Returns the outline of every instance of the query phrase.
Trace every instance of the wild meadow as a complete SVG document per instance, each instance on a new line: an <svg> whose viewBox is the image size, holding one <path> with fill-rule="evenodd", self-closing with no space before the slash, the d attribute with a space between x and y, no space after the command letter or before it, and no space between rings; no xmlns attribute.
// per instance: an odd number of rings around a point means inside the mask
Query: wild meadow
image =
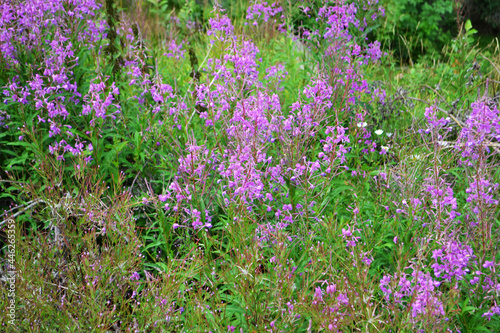
<svg viewBox="0 0 500 333"><path fill-rule="evenodd" d="M456 16L454 31L440 35L432 20L444 16L424 6L428 25L415 26L414 41L392 33L396 7L391 0L279 1L227 1L9 0L0 2L0 332L500 332L500 211L498 207L500 174L500 47L497 39L483 43L461 6L467 1L438 0L440 12Z"/></svg>

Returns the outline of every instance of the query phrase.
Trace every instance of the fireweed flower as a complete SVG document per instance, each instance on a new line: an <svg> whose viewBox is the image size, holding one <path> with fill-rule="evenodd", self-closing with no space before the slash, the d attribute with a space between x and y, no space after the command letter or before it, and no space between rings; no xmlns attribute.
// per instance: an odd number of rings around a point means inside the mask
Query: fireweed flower
<svg viewBox="0 0 500 333"><path fill-rule="evenodd" d="M322 287L316 287L314 297L314 299L312 303L313 305L318 304L318 303L323 301L323 292L321 288Z"/></svg>
<svg viewBox="0 0 500 333"><path fill-rule="evenodd" d="M426 108L424 113L428 124L428 128L419 130L420 134L421 133L431 134L432 140L436 142L443 139L443 135L442 131L449 122L446 118L438 118L437 114L437 110L436 106L432 106ZM448 127L448 131L451 130L451 127Z"/></svg>
<svg viewBox="0 0 500 333"><path fill-rule="evenodd" d="M361 237L358 237L354 236L354 232L359 232L359 230L358 230L353 227L347 226L347 229L343 228L342 231L342 235L341 235L344 240L346 240L346 246L349 247L355 247L357 242Z"/></svg>
<svg viewBox="0 0 500 333"><path fill-rule="evenodd" d="M387 301L392 297L396 302L402 305L404 304L411 309L412 322L416 323L427 316L435 317L438 321L445 315L443 305L439 298L441 294L437 289L440 283L432 278L429 273L426 273L416 270L411 275L413 279L408 281L406 274L397 277L392 277L388 275L384 276L380 282L380 287Z"/></svg>
<svg viewBox="0 0 500 333"><path fill-rule="evenodd" d="M138 272L135 272L131 275L130 279L133 280L134 280L138 281L140 278L140 274L139 276Z"/></svg>
<svg viewBox="0 0 500 333"><path fill-rule="evenodd" d="M336 292L336 285L334 284L332 285L328 285L326 289L327 294L331 294L330 295Z"/></svg>
<svg viewBox="0 0 500 333"><path fill-rule="evenodd" d="M49 136L55 140L49 147L50 153L56 153L57 147L64 148L64 152L79 154L81 150L78 146L82 140L71 131L66 123L70 121L71 116L68 108L72 105L79 105L82 97L78 91L73 72L73 68L78 65L78 58L75 54L75 46L72 41L75 37L79 44L90 49L95 47L97 42L105 35L106 24L102 21L94 22L95 12L101 6L91 0L77 1L45 1L32 0L16 4L1 5L0 25L2 32L0 39L0 56L4 58L8 67L18 64L18 55L25 50L36 51L39 64L21 88L15 80L6 86L8 91L4 90L4 95L9 96L7 103L13 102L33 105L37 111L39 123L50 123ZM66 25L68 21L76 22L70 26ZM71 147L70 142L78 142L75 146ZM58 155L57 159L64 159L63 155ZM22 45L24 49L19 48L14 45ZM86 161L89 162L90 158L86 156ZM64 144L57 143L64 140ZM50 26L55 29L46 29Z"/></svg>
<svg viewBox="0 0 500 333"><path fill-rule="evenodd" d="M215 18L209 20L210 28L207 32L207 35L212 37L220 41L224 41L228 38L233 37L234 28L232 24L230 19L225 15L221 15L217 13ZM214 43L214 40L211 40L211 43Z"/></svg>
<svg viewBox="0 0 500 333"><path fill-rule="evenodd" d="M92 115L92 119L90 120L90 124L92 127L98 118L105 119L108 117L115 119L115 114L119 113L119 105L113 103L119 94L119 91L114 82L111 85L108 89L107 95L105 95L106 86L105 81L101 78L96 78L100 81L96 84L94 80L90 85L88 94L83 98L85 103L82 110L82 116ZM112 112L108 112L108 108L112 110Z"/></svg>
<svg viewBox="0 0 500 333"><path fill-rule="evenodd" d="M251 1L254 3L247 9L247 13L246 20L254 20L254 25L257 25L257 20L261 19L265 22L268 22L272 18L279 15L283 11L282 7L276 3L269 4L263 1L258 0L256 1ZM273 20L276 22L276 19Z"/></svg>
<svg viewBox="0 0 500 333"><path fill-rule="evenodd" d="M367 54L370 59L374 62L378 60L382 57L382 52L380 49L381 44L380 43L379 41L374 41L376 42L371 43L368 45Z"/></svg>
<svg viewBox="0 0 500 333"><path fill-rule="evenodd" d="M435 262L431 267L433 268L435 276L444 280L451 282L453 278L457 281L462 280L467 273L467 268L471 260L475 258L471 247L451 240L446 243L440 249L434 250L432 256Z"/></svg>
<svg viewBox="0 0 500 333"><path fill-rule="evenodd" d="M474 160L478 160L480 151L482 148L488 150L487 145L488 141L496 142L500 140L500 114L496 105L490 106L484 102L477 102L472 104L472 111L466 122L466 126L462 130L456 148L462 151L463 162L472 167Z"/></svg>
<svg viewBox="0 0 500 333"><path fill-rule="evenodd" d="M484 268L488 268L496 266L494 265L496 264L492 261L485 261L483 265Z"/></svg>
<svg viewBox="0 0 500 333"><path fill-rule="evenodd" d="M496 301L495 304L495 305L491 307L489 311L483 314L482 317L486 317L490 322L492 316L497 315L497 316L500 315L500 306L496 305Z"/></svg>
<svg viewBox="0 0 500 333"><path fill-rule="evenodd" d="M340 1L334 6L323 6L318 13L318 23L327 26L323 34L318 31L303 31L302 35L311 45L320 40L326 43L325 64L330 56L340 59L342 66L333 65L319 75L313 77L287 111L282 110L283 103L277 93L280 81L286 78L286 68L279 63L261 70L260 51L250 38L236 35L230 19L218 11L211 21L208 34L221 50L220 55L209 55L203 69L203 79L194 80L187 93L195 102L183 97L159 75L147 73L145 55L135 42L135 36L125 28L120 31L129 46L126 67L133 98L149 123L143 130L153 144L160 141L150 133L162 134L164 130L187 131L192 117L199 117L208 132L218 136L216 144L196 141L191 135L175 161L174 179L157 199L144 198L144 203L153 202L179 217L173 228L190 228L194 230L210 228L215 199L219 200L223 210L239 212L233 222L238 223L248 217L262 223L266 228L256 228L257 238L271 240L270 233L282 232L298 218L320 219L313 210L316 204L302 194L306 192L312 196L322 190L322 185L348 168L340 165L347 161L346 155L354 144L363 145L363 152L374 152L376 145L368 126L366 112L355 109L358 100L384 101L385 92L371 88L358 70L360 65L381 58L380 43L374 42L364 49L356 43L352 29L366 29L366 21L356 18L357 6ZM79 154L86 151L84 143L70 136L74 135L66 124L72 116L68 104L56 95L71 93L73 101L81 103L81 117L87 117L92 125L111 120L121 111L116 101L119 92L115 84L100 77L93 81L86 96L79 96L71 68L77 61L73 46L64 31L48 44L41 71L33 76L27 85L11 78L3 94L12 103L32 103L40 113L40 124L46 124L49 136L55 140L48 149L62 159L64 151ZM430 317L440 318L444 315L441 284L452 283L464 279L474 259L472 248L447 236L440 240L426 269L415 269L408 275L384 275L379 286L386 298L392 298L402 307L407 307L413 322ZM460 215L451 185L430 175L426 180L422 192L424 199L408 198L395 212L416 215L429 214L429 219L448 226ZM475 121L469 124L461 139L470 150L463 157L472 163L488 142L496 139L498 111L493 106L473 105ZM344 308L353 303L352 295L336 285L327 285L325 294L318 286L314 291L314 305L333 302L327 310L336 322L324 324L321 328L339 329ZM498 203L493 194L496 185L484 177L471 182L466 192L470 204L482 201L492 206ZM257 0L248 11L247 20L271 22L281 19L282 7ZM428 121L427 133L441 135L451 119L438 119L435 106L425 110ZM349 250L357 246L359 230L347 225L340 233ZM82 37L93 41L105 36L106 25L94 23ZM184 58L183 43L170 41L165 58ZM1 44L2 54L12 64L16 59L16 49L7 41ZM2 5L5 9L6 35L13 36L11 13L13 5ZM356 115L347 125L335 118L348 110ZM311 157L307 148L311 142L317 143L322 151L316 156ZM361 252L359 257L367 266L372 262L369 252ZM345 106L335 99L338 91L345 92ZM498 314L496 302L485 315ZM81 10L75 14L89 19L90 14ZM483 268L493 270L493 262L486 261ZM489 290L494 290L496 282L492 279L488 282ZM382 146L382 154L388 152L389 146ZM383 130L376 130L375 135L383 135ZM357 208L353 212L355 216L361 214ZM31 41L33 46L40 46L37 41ZM288 242L294 239L287 235ZM90 144L87 153L92 151Z"/></svg>
<svg viewBox="0 0 500 333"><path fill-rule="evenodd" d="M183 44L183 42L177 44L175 40L171 40L171 41L167 43L168 49L167 47L168 51L164 54L164 56L169 57L173 57L178 60L181 58L185 58L184 57L185 50L182 50Z"/></svg>
<svg viewBox="0 0 500 333"><path fill-rule="evenodd" d="M431 278L429 273L425 274L417 271L413 273L413 277L417 280L416 285L416 297L411 306L412 313L412 317L415 318L421 315L444 316L444 308L442 303L439 299L439 293L435 289L439 286L439 282L435 281Z"/></svg>

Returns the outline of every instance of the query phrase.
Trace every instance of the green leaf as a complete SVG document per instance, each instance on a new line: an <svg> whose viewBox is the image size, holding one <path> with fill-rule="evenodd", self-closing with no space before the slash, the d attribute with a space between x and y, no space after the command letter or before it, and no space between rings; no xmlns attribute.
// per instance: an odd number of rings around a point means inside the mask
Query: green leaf
<svg viewBox="0 0 500 333"><path fill-rule="evenodd" d="M472 28L472 24L470 20L467 20L465 24L465 30L468 31Z"/></svg>
<svg viewBox="0 0 500 333"><path fill-rule="evenodd" d="M146 246L145 246L143 250L148 250L149 248L161 246L162 244L162 242L161 241L157 241L152 243L151 243Z"/></svg>
<svg viewBox="0 0 500 333"><path fill-rule="evenodd" d="M231 304L226 307L226 312L229 314L238 314L243 315L245 314L245 310L239 306Z"/></svg>
<svg viewBox="0 0 500 333"><path fill-rule="evenodd" d="M0 153L3 153L15 156L19 155L18 154L10 150L0 150Z"/></svg>

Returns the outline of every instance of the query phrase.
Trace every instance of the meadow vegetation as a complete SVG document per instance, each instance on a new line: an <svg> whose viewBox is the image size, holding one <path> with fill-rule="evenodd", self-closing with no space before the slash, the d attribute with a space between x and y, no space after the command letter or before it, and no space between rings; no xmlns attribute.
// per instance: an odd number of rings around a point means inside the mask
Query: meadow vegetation
<svg viewBox="0 0 500 333"><path fill-rule="evenodd" d="M421 1L358 0L314 1L183 1L13 0L0 3L0 285L1 332L500 332L500 219L498 205L500 174L500 46L495 38L483 44L461 6L471 1L434 1L430 8ZM16 320L10 323L7 273L16 266ZM15 260L9 259L7 222L15 220Z"/></svg>

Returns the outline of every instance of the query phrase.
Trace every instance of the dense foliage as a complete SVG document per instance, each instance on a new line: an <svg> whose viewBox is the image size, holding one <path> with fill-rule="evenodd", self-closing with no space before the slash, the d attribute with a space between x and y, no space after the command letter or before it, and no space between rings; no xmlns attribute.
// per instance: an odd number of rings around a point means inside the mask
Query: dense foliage
<svg viewBox="0 0 500 333"><path fill-rule="evenodd" d="M458 22L458 35L432 36L440 17L422 1L401 1L385 9L376 0L268 3L260 0L230 4L158 1L117 4L112 0L25 0L0 3L0 182L3 205L0 219L1 283L7 286L6 272L16 269L16 321L6 317L13 296L1 287L2 331L141 332L350 332L467 332L500 330L499 217L498 207L500 130L498 82L499 49L475 47L475 32L470 22ZM423 60L406 68L397 68L395 58L383 51L374 36L383 36L384 14L399 12L424 42L447 44L438 61ZM7 222L15 221L15 260L8 259ZM438 0L443 15L453 12L453 2ZM426 22L416 29L417 15L425 16Z"/></svg>
<svg viewBox="0 0 500 333"><path fill-rule="evenodd" d="M411 57L416 58L423 55L430 54L434 57L438 55L443 46L450 42L452 38L456 33L457 28L456 19L455 2L448 0L384 0L384 6L386 9L386 20L382 26L376 31L376 37L383 43L385 47L394 50L396 58L405 63L410 61Z"/></svg>

